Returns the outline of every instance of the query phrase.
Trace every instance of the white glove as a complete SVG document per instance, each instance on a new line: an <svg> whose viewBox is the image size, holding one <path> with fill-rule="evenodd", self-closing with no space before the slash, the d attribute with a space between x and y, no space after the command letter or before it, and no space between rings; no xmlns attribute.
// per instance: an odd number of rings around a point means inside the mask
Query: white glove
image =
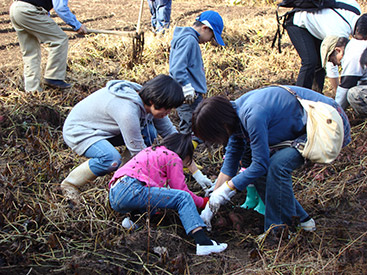
<svg viewBox="0 0 367 275"><path fill-rule="evenodd" d="M209 206L212 212L216 213L219 210L220 206L224 204L232 198L236 193L236 191L229 188L228 182L224 182L220 187L213 191L210 197L209 202Z"/></svg>
<svg viewBox="0 0 367 275"><path fill-rule="evenodd" d="M210 204L206 204L206 206L202 212L201 212L200 216L206 225L207 227L207 231L211 231L212 227L211 224L211 220L213 217L214 213L210 210L209 205Z"/></svg>
<svg viewBox="0 0 367 275"><path fill-rule="evenodd" d="M213 186L213 182L205 175L199 170L197 170L193 175L194 178L205 191L208 187L212 187Z"/></svg>
<svg viewBox="0 0 367 275"><path fill-rule="evenodd" d="M195 89L192 87L191 83L188 84L182 87L183 93L185 98L185 102L188 104L192 104L194 101L196 97Z"/></svg>
<svg viewBox="0 0 367 275"><path fill-rule="evenodd" d="M205 193L205 197L210 197L215 187L215 183L212 187L205 189L204 188Z"/></svg>

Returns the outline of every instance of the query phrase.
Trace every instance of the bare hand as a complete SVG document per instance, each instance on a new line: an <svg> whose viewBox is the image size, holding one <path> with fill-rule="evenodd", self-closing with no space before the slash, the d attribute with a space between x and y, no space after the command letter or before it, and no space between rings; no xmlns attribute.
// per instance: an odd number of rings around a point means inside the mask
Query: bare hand
<svg viewBox="0 0 367 275"><path fill-rule="evenodd" d="M86 26L82 24L81 26L77 31L78 34L80 35L84 35L88 33L88 31L86 27L84 27Z"/></svg>

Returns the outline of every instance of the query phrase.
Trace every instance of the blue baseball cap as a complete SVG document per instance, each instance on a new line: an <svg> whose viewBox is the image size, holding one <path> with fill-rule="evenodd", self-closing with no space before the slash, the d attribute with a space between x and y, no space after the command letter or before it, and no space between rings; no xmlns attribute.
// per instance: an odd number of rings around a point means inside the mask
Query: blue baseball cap
<svg viewBox="0 0 367 275"><path fill-rule="evenodd" d="M219 14L218 12L213 11L209 10L202 13L196 18L196 21L198 21L209 27L214 32L214 36L217 43L223 46L225 46L225 44L221 36L223 29L223 22L222 18Z"/></svg>

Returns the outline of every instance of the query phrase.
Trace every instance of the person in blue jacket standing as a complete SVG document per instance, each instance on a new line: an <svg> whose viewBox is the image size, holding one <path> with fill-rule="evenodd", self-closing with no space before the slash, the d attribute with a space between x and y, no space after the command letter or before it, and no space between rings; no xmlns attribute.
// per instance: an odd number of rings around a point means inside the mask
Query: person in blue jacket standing
<svg viewBox="0 0 367 275"><path fill-rule="evenodd" d="M48 44L48 58L44 76L44 83L48 86L60 89L66 89L71 87L71 84L65 82L68 46L68 37L50 16L49 11L53 8L58 15L64 22L72 27L78 34L83 35L87 33L87 28L77 20L75 16L70 10L68 6L68 0L18 0L13 2L10 8L10 18L13 26L17 34L23 58L24 66L24 88L26 92L42 91L41 82L41 50L40 43Z"/></svg>
<svg viewBox="0 0 367 275"><path fill-rule="evenodd" d="M197 17L192 27L176 27L174 31L173 38L171 42L171 48L169 60L169 73L182 87L185 99L184 103L176 109L180 120L179 125L179 129L181 133L189 134L192 133L191 124L192 113L203 98L203 95L207 93L207 88L204 65L201 50L199 44L206 43L214 40L220 45L225 45L221 36L223 29L223 21L221 16L217 12L209 10L202 13ZM202 174L199 170L198 173L193 174L194 178L201 183ZM193 142L195 150L200 140L193 136Z"/></svg>
<svg viewBox="0 0 367 275"><path fill-rule="evenodd" d="M214 39L219 45L225 46L221 36L223 28L223 21L219 13L212 11L205 11L198 16L192 27L176 27L174 31L173 38L171 42L171 48L169 60L169 73L183 88L185 98L185 102L177 109L180 120L179 128L182 133L191 133L191 119L192 113L196 107L201 102L203 95L207 93L207 88L204 65L201 50L199 44L210 42Z"/></svg>
<svg viewBox="0 0 367 275"><path fill-rule="evenodd" d="M295 140L295 144L306 137L305 127L307 119L306 113L296 98L285 89L277 86L270 86L254 90L246 93L233 102L221 96L216 96L204 99L193 114L192 127L196 136L209 143L226 144L226 156L216 183L215 189L210 197L208 206L202 211L201 216L209 228L211 218L221 205L230 200L237 191L243 191L248 185L253 183L266 206L264 227L265 231L271 228L282 228L286 225L293 226L295 217L299 217L300 227L307 231L312 231L316 230L315 222L303 208L294 196L292 181L292 172L303 165L305 160L295 147L284 147L280 149L274 149L274 146L284 141ZM344 128L344 136L343 147L351 141L349 121L341 106L332 99L309 89L295 86L291 86L294 92L302 98L314 101L321 101L334 107L342 117ZM243 154L249 146L251 150L251 164L241 173L237 174L239 163Z"/></svg>

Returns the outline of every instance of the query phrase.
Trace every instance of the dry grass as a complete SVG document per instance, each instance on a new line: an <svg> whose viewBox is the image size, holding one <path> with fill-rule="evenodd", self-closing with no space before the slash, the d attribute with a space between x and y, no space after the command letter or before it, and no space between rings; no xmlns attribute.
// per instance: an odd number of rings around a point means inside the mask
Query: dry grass
<svg viewBox="0 0 367 275"><path fill-rule="evenodd" d="M294 182L297 198L317 221L318 229L316 233L308 234L300 231L273 244L266 244L256 241L257 232L251 229L251 220L241 233L231 229L214 232L218 237L230 243L229 252L223 255L200 258L193 256L194 247L191 241L186 237L177 216L170 211L152 225L146 216L140 217L144 227L133 235L121 227L122 216L109 208L107 185L110 176L99 178L83 192L83 202L79 208L73 208L64 201L58 185L72 168L83 161L64 144L61 131L63 122L71 108L90 93L102 87L111 79L125 79L142 83L161 73L168 74L168 62L172 30L163 37L158 38L146 31L143 62L130 68L132 41L117 36L91 35L83 39L71 39L68 66L68 78L75 85L69 93L52 90L43 93L25 94L21 89L22 63L3 68L0 75L1 114L6 118L1 124L0 183L0 273L50 273L63 274L76 273L129 274L137 273L158 274L222 274L363 274L366 268L366 211L367 207L366 172L366 121L358 121L350 110L348 115L353 123L352 133L353 141L332 165L311 165L295 173ZM263 1L261 5L256 1L248 6L225 7L222 1L215 1L210 5L222 13L225 23L225 49L203 44L202 49L208 84L208 96L224 94L234 99L246 91L273 83L294 83L297 76L300 61L287 36L283 37L283 50L282 54L270 47L276 26L274 5ZM216 175L222 159L222 148L209 152L203 147L197 154L198 162L204 165L206 174ZM170 248L170 255L162 258L152 252L153 246L165 246ZM174 22L180 25L190 25L196 15L192 14ZM189 180L190 187L200 194L200 189ZM330 89L327 81L326 92Z"/></svg>

